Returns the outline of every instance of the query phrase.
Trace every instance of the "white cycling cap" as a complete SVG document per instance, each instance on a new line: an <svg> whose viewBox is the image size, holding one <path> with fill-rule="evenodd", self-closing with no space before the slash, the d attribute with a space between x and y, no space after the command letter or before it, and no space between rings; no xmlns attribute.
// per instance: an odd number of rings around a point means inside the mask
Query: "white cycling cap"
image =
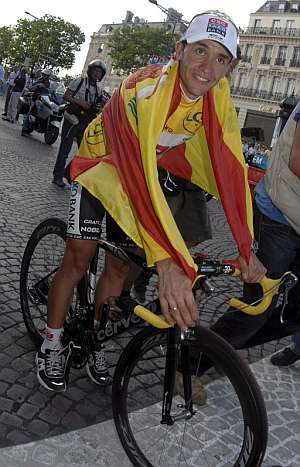
<svg viewBox="0 0 300 467"><path fill-rule="evenodd" d="M181 40L185 40L189 43L193 43L199 41L207 39L215 41L220 43L229 51L233 58L237 58L238 31L232 20L226 15L220 12L212 11L197 15L192 19L186 31Z"/></svg>

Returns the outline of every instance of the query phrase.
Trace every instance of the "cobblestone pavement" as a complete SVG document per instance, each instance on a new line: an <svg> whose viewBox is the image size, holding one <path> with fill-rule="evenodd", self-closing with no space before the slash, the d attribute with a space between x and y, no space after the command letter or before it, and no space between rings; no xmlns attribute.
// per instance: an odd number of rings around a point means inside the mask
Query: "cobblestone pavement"
<svg viewBox="0 0 300 467"><path fill-rule="evenodd" d="M19 275L21 258L30 233L41 220L55 216L65 220L68 200L68 190L62 190L51 184L52 171L57 151L57 144L51 147L45 145L41 136L34 134L26 139L20 136L21 127L0 120L0 156L1 160L0 205L1 230L0 249L0 328L1 332L0 351L0 445L1 451L0 466L17 466L21 465L33 467L47 465L62 466L83 465L107 465L116 466L127 465L124 454L117 441L111 422L111 400L110 387L101 390L89 380L83 370L72 371L68 391L62 395L49 393L37 384L34 367L34 347L27 335L22 319L19 300ZM270 464L278 463L283 466L300 467L299 448L300 425L297 416L299 412L300 376L298 369L279 371L268 365L267 360L259 360L287 343L286 339L278 343L272 343L242 353L250 363L256 361L254 366L263 387L273 430L270 437ZM209 205L214 226L214 241L204 245L206 251L217 256L230 257L234 254L233 244L222 211L213 200ZM222 295L214 297L206 308L209 312L206 316L212 316L216 308L220 314L225 308L224 299L230 295L228 288L238 293L240 286L233 280ZM128 339L127 333L108 343L108 353L113 364ZM155 291L153 284L148 291L151 296ZM217 287L225 287L220 282ZM0 111L3 103L0 98Z"/></svg>

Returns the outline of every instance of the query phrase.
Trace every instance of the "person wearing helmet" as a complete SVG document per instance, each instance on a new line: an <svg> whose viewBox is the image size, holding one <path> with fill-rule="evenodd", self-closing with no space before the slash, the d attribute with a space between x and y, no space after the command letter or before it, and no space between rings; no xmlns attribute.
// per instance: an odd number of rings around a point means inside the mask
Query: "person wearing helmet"
<svg viewBox="0 0 300 467"><path fill-rule="evenodd" d="M101 93L96 84L103 79L106 73L106 64L97 58L89 63L87 70L87 77L73 80L68 86L64 95L64 100L70 103L65 113L61 136L61 142L53 172L53 183L57 186L62 188L66 185L63 180L66 162L72 146L74 138L76 139L78 147L80 145L83 135L85 129L92 119L96 117L97 113L97 105L101 97Z"/></svg>
<svg viewBox="0 0 300 467"><path fill-rule="evenodd" d="M32 103L29 111L23 121L21 135L26 137L30 133L29 129L29 125L30 115L34 115L36 106L35 105L36 100L42 95L49 95L50 82L51 70L49 69L42 69L40 72L41 76L35 81L33 85L28 88L28 92L32 92Z"/></svg>

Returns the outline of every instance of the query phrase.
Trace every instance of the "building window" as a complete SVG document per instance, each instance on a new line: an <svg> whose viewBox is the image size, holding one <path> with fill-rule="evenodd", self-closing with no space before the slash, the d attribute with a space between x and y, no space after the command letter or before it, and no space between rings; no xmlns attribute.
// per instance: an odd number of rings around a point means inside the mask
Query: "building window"
<svg viewBox="0 0 300 467"><path fill-rule="evenodd" d="M300 47L294 47L293 54L293 56L290 62L290 66L293 67L300 67Z"/></svg>
<svg viewBox="0 0 300 467"><path fill-rule="evenodd" d="M99 54L102 53L102 52L104 49L105 44L103 43L102 42L99 46L97 51Z"/></svg>
<svg viewBox="0 0 300 467"><path fill-rule="evenodd" d="M247 85L246 87L247 76L246 73L241 73L240 75L239 86L238 86L240 90L242 90L246 89Z"/></svg>
<svg viewBox="0 0 300 467"><path fill-rule="evenodd" d="M255 19L254 24L254 31L261 28L261 19Z"/></svg>
<svg viewBox="0 0 300 467"><path fill-rule="evenodd" d="M274 77L271 86L271 94L276 95L280 92L280 81L281 81L279 77Z"/></svg>
<svg viewBox="0 0 300 467"><path fill-rule="evenodd" d="M291 10L293 12L298 12L299 7L298 3L294 3L293 5L292 3Z"/></svg>
<svg viewBox="0 0 300 467"><path fill-rule="evenodd" d="M275 60L275 65L284 66L286 61L287 50L287 46L279 46L277 58Z"/></svg>
<svg viewBox="0 0 300 467"><path fill-rule="evenodd" d="M272 27L273 30L279 29L280 25L280 20L273 20Z"/></svg>
<svg viewBox="0 0 300 467"><path fill-rule="evenodd" d="M285 95L288 96L293 95L295 90L296 80L294 79L287 79L286 87L285 91Z"/></svg>
<svg viewBox="0 0 300 467"><path fill-rule="evenodd" d="M253 53L253 44L247 44L244 49L242 59L243 62L249 62L250 64Z"/></svg>
<svg viewBox="0 0 300 467"><path fill-rule="evenodd" d="M271 45L265 45L263 55L261 59L261 64L270 64L271 60L272 50L273 46Z"/></svg>
<svg viewBox="0 0 300 467"><path fill-rule="evenodd" d="M256 86L255 88L257 92L260 92L263 88L264 77L261 75L260 75L257 77Z"/></svg>
<svg viewBox="0 0 300 467"><path fill-rule="evenodd" d="M266 98L268 94L267 87L267 78L261 75L259 76L258 76L256 85L255 96L258 98L262 98L262 99Z"/></svg>
<svg viewBox="0 0 300 467"><path fill-rule="evenodd" d="M286 23L286 29L290 29L294 28L295 22L294 20L287 20Z"/></svg>
<svg viewBox="0 0 300 467"><path fill-rule="evenodd" d="M285 5L286 4L282 3L278 5L280 6L278 8L280 12L283 12L285 8Z"/></svg>

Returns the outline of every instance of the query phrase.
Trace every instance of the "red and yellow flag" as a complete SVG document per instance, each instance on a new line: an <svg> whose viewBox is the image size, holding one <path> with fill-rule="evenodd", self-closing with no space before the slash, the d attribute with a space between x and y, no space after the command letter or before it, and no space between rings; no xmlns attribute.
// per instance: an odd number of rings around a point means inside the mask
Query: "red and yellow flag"
<svg viewBox="0 0 300 467"><path fill-rule="evenodd" d="M119 91L114 94L100 116L95 119L88 127L78 153L72 164L71 175L97 197L129 237L145 250L148 264L170 257L174 259L190 278L194 280L196 268L176 225L158 181L157 165L198 185L221 200L229 223L240 253L245 259L249 259L252 237L252 216L251 197L248 185L237 118L231 101L228 80L224 78L204 96L203 109L203 127L187 142L169 151L157 162L156 146L166 121L179 105L181 96L179 78L178 61L171 60L165 67L152 65L136 72L124 81Z"/></svg>

